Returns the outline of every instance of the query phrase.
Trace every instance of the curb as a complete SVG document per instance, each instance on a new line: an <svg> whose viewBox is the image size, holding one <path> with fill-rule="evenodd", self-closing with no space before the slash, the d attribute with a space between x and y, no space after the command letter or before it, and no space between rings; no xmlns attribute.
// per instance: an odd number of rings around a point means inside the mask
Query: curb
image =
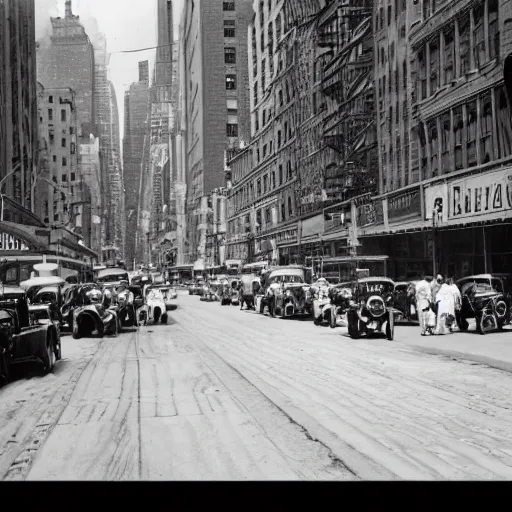
<svg viewBox="0 0 512 512"><path fill-rule="evenodd" d="M412 349L431 355L444 356L453 358L459 360L463 360L470 361L485 365L505 372L512 373L512 362L508 362L480 355L450 350L433 348L414 345L409 345Z"/></svg>

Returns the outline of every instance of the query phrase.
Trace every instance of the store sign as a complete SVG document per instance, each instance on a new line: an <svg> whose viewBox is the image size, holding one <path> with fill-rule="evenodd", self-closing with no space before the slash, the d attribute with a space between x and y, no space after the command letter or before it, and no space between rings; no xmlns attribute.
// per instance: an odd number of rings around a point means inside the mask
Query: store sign
<svg viewBox="0 0 512 512"><path fill-rule="evenodd" d="M28 251L29 247L25 243L24 241L18 238L13 236L6 233L0 233L0 250L5 251L9 250L22 251Z"/></svg>
<svg viewBox="0 0 512 512"><path fill-rule="evenodd" d="M376 201L364 204L357 207L356 212L357 218L356 223L359 228L362 228L378 224L383 223L384 219L382 201Z"/></svg>
<svg viewBox="0 0 512 512"><path fill-rule="evenodd" d="M472 176L462 180L455 181L449 185L450 192L449 215L450 219L455 219L471 217L491 213L498 213L508 211L512 209L512 170L508 169L476 176Z"/></svg>
<svg viewBox="0 0 512 512"><path fill-rule="evenodd" d="M421 201L419 188L411 191L403 193L393 197L388 197L388 219L391 221L406 217L417 216L421 215Z"/></svg>

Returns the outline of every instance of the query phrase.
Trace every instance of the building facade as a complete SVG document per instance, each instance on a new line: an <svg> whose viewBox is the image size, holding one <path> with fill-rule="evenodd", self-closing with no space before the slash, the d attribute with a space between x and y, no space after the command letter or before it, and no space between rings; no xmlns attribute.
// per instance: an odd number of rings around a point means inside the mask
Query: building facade
<svg viewBox="0 0 512 512"><path fill-rule="evenodd" d="M394 277L408 277L425 271L438 272L456 277L481 272L506 272L510 265L512 247L509 242L511 210L510 193L512 139L507 81L507 58L511 53L512 33L508 21L512 12L512 3L489 0L473 2L465 0L433 2L424 0L411 3L378 2L374 11L375 51L377 73L380 180L380 195L371 201L371 209L383 211L381 220L358 231L363 252L374 251L387 254L394 263L390 271Z"/></svg>
<svg viewBox="0 0 512 512"><path fill-rule="evenodd" d="M183 96L185 104L187 137L183 141L185 145L182 151L186 159L187 177L186 245L186 263L205 262L208 225L207 197L212 191L225 185L226 152L239 147L241 139L247 141L250 135L247 47L247 29L252 17L251 0L239 0L232 2L219 2L215 0L200 0L195 2L185 2L181 20L183 37L180 50L183 54L180 83L185 90Z"/></svg>
<svg viewBox="0 0 512 512"><path fill-rule="evenodd" d="M128 265L132 266L136 258L137 240L137 233L139 217L139 206L141 175L143 171L144 155L144 143L146 135L150 102L149 89L149 65L148 61L139 62L139 81L132 84L125 93L124 106L123 168L124 194L126 223L125 256Z"/></svg>
<svg viewBox="0 0 512 512"><path fill-rule="evenodd" d="M0 120L0 191L28 209L34 209L34 179L38 164L38 146L39 128L37 98L35 23L34 0L20 0L0 2L0 103L1 107Z"/></svg>
<svg viewBox="0 0 512 512"><path fill-rule="evenodd" d="M76 94L76 102L80 127L79 135L88 139L90 134L95 132L94 93L94 75L95 71L94 54L94 48L78 16L72 14L72 0L65 0L65 18L51 18L52 32L49 44L42 44L37 57L38 78L45 88L51 88L70 87Z"/></svg>

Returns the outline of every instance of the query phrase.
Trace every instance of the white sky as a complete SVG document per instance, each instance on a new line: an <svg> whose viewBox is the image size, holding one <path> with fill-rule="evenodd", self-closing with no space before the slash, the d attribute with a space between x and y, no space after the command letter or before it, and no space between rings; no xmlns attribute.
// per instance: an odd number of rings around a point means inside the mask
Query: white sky
<svg viewBox="0 0 512 512"><path fill-rule="evenodd" d="M136 49L156 46L157 32L156 0L73 0L72 7L74 14L80 16L82 22L86 28L90 27L90 18L96 18L98 25L98 29L106 35L108 52ZM110 74L109 78L113 83L116 91L120 120L121 137L123 136L124 100L124 93L131 83L138 80L138 62L144 60L150 60L151 78L154 60L154 50L129 54L112 54L110 60ZM64 8L65 0L35 0L36 10L36 32L38 38L42 37L48 28L51 16L64 16ZM174 0L175 38L177 38L179 21L184 0Z"/></svg>

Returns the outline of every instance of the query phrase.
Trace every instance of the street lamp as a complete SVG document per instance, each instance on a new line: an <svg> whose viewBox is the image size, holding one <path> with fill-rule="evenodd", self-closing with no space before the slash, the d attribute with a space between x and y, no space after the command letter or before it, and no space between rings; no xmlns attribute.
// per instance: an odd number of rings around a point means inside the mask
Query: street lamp
<svg viewBox="0 0 512 512"><path fill-rule="evenodd" d="M434 205L432 213L432 258L433 272L434 280L437 273L436 269L436 225L440 215L442 214L443 208L442 199L436 199Z"/></svg>

